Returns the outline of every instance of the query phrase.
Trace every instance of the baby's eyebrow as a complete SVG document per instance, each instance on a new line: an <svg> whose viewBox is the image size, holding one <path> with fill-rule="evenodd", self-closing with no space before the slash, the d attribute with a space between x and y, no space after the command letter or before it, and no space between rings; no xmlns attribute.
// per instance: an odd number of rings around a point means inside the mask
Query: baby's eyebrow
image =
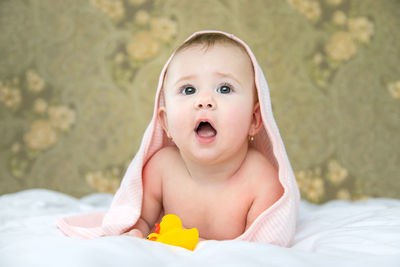
<svg viewBox="0 0 400 267"><path fill-rule="evenodd" d="M233 75L229 73L217 72L215 72L215 74L221 77L225 78L229 78L235 81L236 83L241 84L234 76L235 75Z"/></svg>
<svg viewBox="0 0 400 267"><path fill-rule="evenodd" d="M228 73L219 72L215 72L216 75L225 78L229 78L235 81L236 83L241 84L232 74ZM197 75L193 75L195 74L191 75L187 75L179 78L174 84L175 85L184 80L189 80L197 78Z"/></svg>
<svg viewBox="0 0 400 267"><path fill-rule="evenodd" d="M184 76L178 79L174 84L175 85L184 80L189 80L194 79L198 76L196 75L186 75L188 76Z"/></svg>

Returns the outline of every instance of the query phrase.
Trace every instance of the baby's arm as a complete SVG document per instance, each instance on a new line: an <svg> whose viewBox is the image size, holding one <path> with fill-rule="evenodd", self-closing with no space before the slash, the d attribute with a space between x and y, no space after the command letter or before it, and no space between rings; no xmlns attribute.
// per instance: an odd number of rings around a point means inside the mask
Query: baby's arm
<svg viewBox="0 0 400 267"><path fill-rule="evenodd" d="M144 237L148 235L153 226L159 218L162 208L162 182L160 169L161 165L160 158L160 153L156 153L147 163L144 167L143 172L143 199L142 206L141 215L137 222L133 227L133 229L127 234L139 237ZM140 232L136 231L139 230Z"/></svg>
<svg viewBox="0 0 400 267"><path fill-rule="evenodd" d="M268 161L268 164L264 164L263 168L257 178L253 180L253 184L252 186L254 194L254 198L252 204L250 208L247 216L246 227L246 231L250 226L260 214L276 202L282 195L284 191L282 186L279 181L278 173Z"/></svg>

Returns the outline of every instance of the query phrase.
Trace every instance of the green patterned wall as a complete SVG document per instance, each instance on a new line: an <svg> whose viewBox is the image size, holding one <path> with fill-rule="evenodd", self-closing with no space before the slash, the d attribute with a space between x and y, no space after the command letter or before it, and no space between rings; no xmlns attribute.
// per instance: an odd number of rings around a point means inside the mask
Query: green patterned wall
<svg viewBox="0 0 400 267"><path fill-rule="evenodd" d="M128 164L138 148L142 134L152 115L154 93L161 68L175 47L194 31L205 29L215 29L231 32L247 42L253 50L269 81L274 113L299 183L303 198L319 203L332 199L356 200L371 197L400 197L400 1L396 0L228 0L0 0L0 193L8 193L30 188L47 188L78 196L94 192L114 192Z"/></svg>

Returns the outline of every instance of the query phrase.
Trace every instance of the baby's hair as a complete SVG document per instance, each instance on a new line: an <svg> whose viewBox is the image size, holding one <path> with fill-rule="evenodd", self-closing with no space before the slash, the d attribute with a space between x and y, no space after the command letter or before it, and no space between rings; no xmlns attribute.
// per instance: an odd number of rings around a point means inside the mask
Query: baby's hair
<svg viewBox="0 0 400 267"><path fill-rule="evenodd" d="M195 36L192 38L188 40L181 45L175 50L175 54L178 54L179 52L196 45L203 45L206 51L209 48L213 47L216 43L221 44L229 44L239 48L245 52L247 56L247 52L245 48L238 42L230 38L223 34L219 33L204 33Z"/></svg>

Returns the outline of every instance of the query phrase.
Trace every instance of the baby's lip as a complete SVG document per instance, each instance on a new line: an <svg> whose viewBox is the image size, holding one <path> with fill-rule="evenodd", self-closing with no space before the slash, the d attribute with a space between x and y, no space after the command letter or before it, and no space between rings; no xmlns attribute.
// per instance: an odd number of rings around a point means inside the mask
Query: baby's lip
<svg viewBox="0 0 400 267"><path fill-rule="evenodd" d="M217 134L217 132L216 128L214 124L210 119L206 118L201 118L198 120L197 121L195 125L194 131L197 132L198 129L200 124L203 123L209 123L211 126L215 131Z"/></svg>

